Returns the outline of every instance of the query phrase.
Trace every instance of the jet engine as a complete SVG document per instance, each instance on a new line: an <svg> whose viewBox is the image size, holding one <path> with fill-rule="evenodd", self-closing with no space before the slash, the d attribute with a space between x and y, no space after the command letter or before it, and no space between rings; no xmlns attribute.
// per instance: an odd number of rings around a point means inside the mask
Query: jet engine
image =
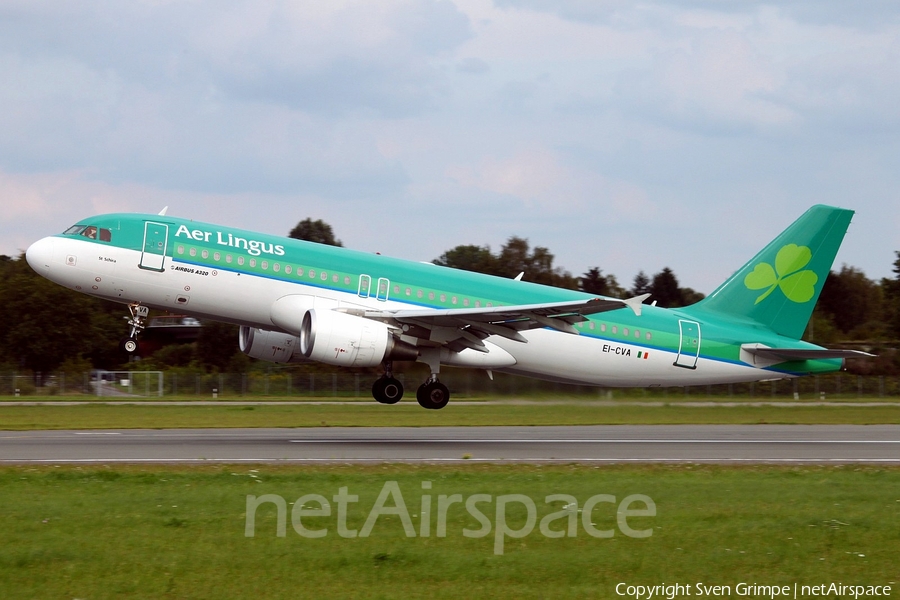
<svg viewBox="0 0 900 600"><path fill-rule="evenodd" d="M303 317L299 340L299 350L302 355L309 359L328 364L345 367L367 367L376 366L387 360L416 360L418 352L414 346L396 339L386 324L336 311L312 309L307 311Z"/></svg>
<svg viewBox="0 0 900 600"><path fill-rule="evenodd" d="M241 326L239 336L239 349L250 357L277 363L306 362L305 358L299 351L299 338L290 334L277 332L245 326Z"/></svg>

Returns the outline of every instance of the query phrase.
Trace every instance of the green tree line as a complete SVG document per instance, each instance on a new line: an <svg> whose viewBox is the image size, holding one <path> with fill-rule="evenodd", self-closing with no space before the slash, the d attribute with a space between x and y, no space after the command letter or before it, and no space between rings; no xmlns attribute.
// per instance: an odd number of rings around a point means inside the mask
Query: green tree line
<svg viewBox="0 0 900 600"><path fill-rule="evenodd" d="M130 360L119 348L118 342L127 332L124 305L101 300L69 290L35 274L22 255L14 258L0 255L0 369L50 372L61 368L74 371L94 368L115 369L123 366ZM873 282L860 269L845 265L839 270L831 270L804 338L823 345L855 344L877 349L881 357L858 364L855 370L864 374L900 375L900 359L891 348L900 337L900 252L896 252L892 277ZM625 288L614 275L594 266L578 278L554 263L555 257L547 247L531 247L527 239L512 235L496 254L487 246L461 245L447 251L432 262L440 265L509 278L523 274L523 280L596 294L621 298L647 293L661 306L670 308L689 305L703 298L703 294L680 285L674 272L668 267L651 276L642 271L635 275L629 288ZM173 368L188 367L209 372L238 372L253 368L253 361L237 350L237 327L223 323L205 322L195 343L166 346L144 360L144 368ZM340 246L327 222L305 219L290 232L291 237Z"/></svg>

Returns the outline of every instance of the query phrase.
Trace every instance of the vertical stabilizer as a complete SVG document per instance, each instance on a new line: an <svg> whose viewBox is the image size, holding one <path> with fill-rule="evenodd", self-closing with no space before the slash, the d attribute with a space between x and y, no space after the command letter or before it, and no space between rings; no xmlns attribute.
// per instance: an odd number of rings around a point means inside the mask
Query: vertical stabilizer
<svg viewBox="0 0 900 600"><path fill-rule="evenodd" d="M781 335L797 339L802 336L854 213L850 210L819 205L813 206L759 253L705 299L693 306L689 310L709 311L754 320Z"/></svg>

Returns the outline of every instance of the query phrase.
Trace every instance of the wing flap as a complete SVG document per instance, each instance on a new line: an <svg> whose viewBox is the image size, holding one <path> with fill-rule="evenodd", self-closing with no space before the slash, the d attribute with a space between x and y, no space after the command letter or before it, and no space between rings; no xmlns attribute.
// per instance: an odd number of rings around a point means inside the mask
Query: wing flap
<svg viewBox="0 0 900 600"><path fill-rule="evenodd" d="M641 315L641 304L650 294L646 294L627 299L597 297L584 300L539 304L455 309L412 309L390 310L343 309L358 316L390 323L408 335L449 347L463 347L484 351L483 339L495 335L522 343L528 342L519 332L531 329L548 328L567 333L578 335L575 324L586 321L588 315L625 308L629 308L637 315Z"/></svg>
<svg viewBox="0 0 900 600"><path fill-rule="evenodd" d="M365 316L369 318L389 318L401 321L412 319L425 319L437 324L454 324L462 321L470 324L483 323L498 324L513 323L519 321L537 321L536 317L551 319L563 319L570 323L584 321L584 315L594 314L629 307L639 315L641 303L650 295L646 294L625 300L599 297L581 301L509 306L451 309L407 309L395 311L366 311Z"/></svg>

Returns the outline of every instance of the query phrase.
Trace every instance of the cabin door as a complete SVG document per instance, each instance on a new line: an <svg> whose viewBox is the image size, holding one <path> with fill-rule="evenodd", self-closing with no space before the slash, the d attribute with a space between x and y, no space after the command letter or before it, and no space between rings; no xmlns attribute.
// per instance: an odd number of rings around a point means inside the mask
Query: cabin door
<svg viewBox="0 0 900 600"><path fill-rule="evenodd" d="M679 350L674 365L681 367L692 369L696 368L700 350L701 336L699 323L693 321L683 320L679 320L680 338Z"/></svg>
<svg viewBox="0 0 900 600"><path fill-rule="evenodd" d="M149 221L145 223L144 239L141 258L139 264L140 268L159 271L163 271L166 254L168 231L168 225Z"/></svg>

